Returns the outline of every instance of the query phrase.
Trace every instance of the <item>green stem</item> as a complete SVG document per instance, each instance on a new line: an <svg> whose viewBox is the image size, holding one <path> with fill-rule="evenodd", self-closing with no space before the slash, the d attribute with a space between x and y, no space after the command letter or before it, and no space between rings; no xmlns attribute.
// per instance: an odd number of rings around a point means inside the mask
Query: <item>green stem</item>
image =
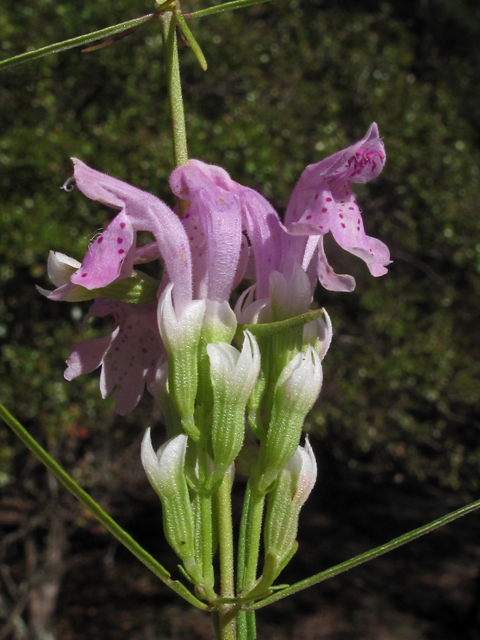
<svg viewBox="0 0 480 640"><path fill-rule="evenodd" d="M249 610L257 610L277 601L353 568L387 553L424 535L475 510L480 508L480 499L428 524L402 535L383 545L355 557L286 588L254 604L249 606Z"/></svg>
<svg viewBox="0 0 480 640"><path fill-rule="evenodd" d="M234 557L233 532L230 485L228 472L227 472L220 487L217 492L217 497L219 529L220 569L220 595L224 598L234 597L235 593L234 578Z"/></svg>
<svg viewBox="0 0 480 640"><path fill-rule="evenodd" d="M239 594L243 592L247 546L247 538L248 520L250 511L251 493L250 484L247 484L244 500L239 534L237 572L237 591ZM238 640L247 640L247 611L239 611L237 621L237 628Z"/></svg>
<svg viewBox="0 0 480 640"><path fill-rule="evenodd" d="M264 496L253 492L249 483L246 489L241 523L238 556L238 567L237 590L239 594L251 591L255 585L257 572L264 504ZM238 640L254 640L256 636L255 611L239 611L237 623Z"/></svg>
<svg viewBox="0 0 480 640"><path fill-rule="evenodd" d="M209 600L214 600L216 596L214 589L213 546L212 505L212 497L203 493L207 478L207 458L206 445L203 437L197 444L197 452L199 483L200 529L200 547L202 562L202 573L205 580L204 588L206 595Z"/></svg>
<svg viewBox="0 0 480 640"><path fill-rule="evenodd" d="M32 61L39 58L71 49L80 46L92 43L104 38L111 37L142 25L151 20L156 14L156 12L150 14L96 31L80 36L46 46L36 50L24 53L0 62L0 69L5 69L23 63Z"/></svg>
<svg viewBox="0 0 480 640"><path fill-rule="evenodd" d="M184 18L190 19L203 17L226 11L244 8L248 6L259 4L269 1L270 0L233 0L233 1L193 12L184 14Z"/></svg>
<svg viewBox="0 0 480 640"><path fill-rule="evenodd" d="M174 12L168 11L160 16L165 54L167 79L172 127L174 158L175 167L181 166L187 164L188 158L187 140L181 83L176 30L176 16Z"/></svg>
<svg viewBox="0 0 480 640"><path fill-rule="evenodd" d="M237 640L236 625L236 621L238 610L237 608L231 605L221 605L212 610L212 617L217 640Z"/></svg>
<svg viewBox="0 0 480 640"><path fill-rule="evenodd" d="M258 559L259 555L264 503L265 498L263 494L252 492L249 513L247 534L246 557L245 570L243 582L243 592L245 593L251 590L255 586L257 575Z"/></svg>
<svg viewBox="0 0 480 640"><path fill-rule="evenodd" d="M205 580L205 592L209 600L215 599L215 595L213 587L214 583L213 555L212 550L213 545L212 526L212 501L210 496L200 495L201 521L201 534L202 556L202 573Z"/></svg>
<svg viewBox="0 0 480 640"><path fill-rule="evenodd" d="M180 583L171 579L168 571L161 565L146 551L124 530L78 485L38 443L27 431L7 410L0 402L0 416L20 439L32 452L79 501L92 515L104 525L106 529L120 541L125 547L170 588L190 603L200 609L205 610L210 609L207 605L196 598Z"/></svg>

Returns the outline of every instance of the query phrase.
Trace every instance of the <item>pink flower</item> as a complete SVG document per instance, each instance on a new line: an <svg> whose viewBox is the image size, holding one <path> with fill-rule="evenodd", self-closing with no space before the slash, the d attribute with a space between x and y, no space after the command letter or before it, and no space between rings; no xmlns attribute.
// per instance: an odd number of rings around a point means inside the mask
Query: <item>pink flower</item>
<svg viewBox="0 0 480 640"><path fill-rule="evenodd" d="M70 381L82 375L90 373L101 366L100 389L103 399L112 393L115 398L115 411L124 416L135 408L144 392L145 384L149 387L154 385L156 372L159 365L166 357L156 321L157 307L156 303L134 305L104 298L97 298L90 309L89 315L99 317L113 316L115 320L115 328L110 335L97 339L87 340L76 345L67 360L67 368L64 373L65 379Z"/></svg>
<svg viewBox="0 0 480 640"><path fill-rule="evenodd" d="M352 183L366 183L379 175L385 163L386 156L376 123L373 123L363 138L351 146L305 169L294 190L289 203L285 219L285 227L297 238L285 237L284 266L288 272L293 262L301 258L303 265L312 264L322 285L327 289L337 291L352 291L356 283L351 276L337 275L329 265L323 250L323 236L330 232L341 247L364 260L372 275L377 277L387 273L386 266L391 262L388 248L381 241L366 235L359 207L351 189Z"/></svg>
<svg viewBox="0 0 480 640"><path fill-rule="evenodd" d="M380 241L365 234L360 211L351 189L352 183L369 181L379 174L385 162L385 152L376 124L372 124L364 137L352 146L306 168L294 190L283 223L269 202L256 191L234 182L223 169L194 159L171 174L170 186L177 197L189 203L183 219L156 197L89 167L74 158L74 183L83 194L118 211L106 229L91 244L81 265L61 253L51 253L48 272L58 289L40 292L54 300L78 301L110 294L117 299L97 297L90 311L90 315L115 317L115 329L110 336L77 344L70 357L65 375L69 380L102 366L100 386L103 397L111 393L115 395L117 412L126 413L135 407L146 385L153 390L157 364L166 358L164 340L169 343L169 335L161 337L157 322L156 283L151 278L145 304L126 304L122 286L113 292L112 284L133 277L142 280L141 272L134 272L135 265L161 258L164 266L162 283L158 283L157 299L169 285L175 317L190 318L192 305L204 300L209 324L223 327L231 294L245 276L254 280L253 288L241 298L236 310L243 323L290 317L308 310L318 279L326 289L352 292L356 283L350 275L336 275L324 255L323 238L330 231L340 246L364 260L373 276L384 275L390 262L388 248ZM321 320L304 335L324 355L332 334ZM136 247L138 231L149 231L156 241L146 246Z"/></svg>

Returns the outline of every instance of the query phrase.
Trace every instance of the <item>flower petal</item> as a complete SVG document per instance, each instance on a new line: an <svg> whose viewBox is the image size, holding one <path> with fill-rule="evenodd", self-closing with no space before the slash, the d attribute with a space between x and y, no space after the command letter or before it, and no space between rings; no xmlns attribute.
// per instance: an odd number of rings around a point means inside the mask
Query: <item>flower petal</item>
<svg viewBox="0 0 480 640"><path fill-rule="evenodd" d="M77 159L73 159L75 181L78 188L91 199L121 210L112 229L107 242L97 242L100 238L91 246L76 280L83 285L92 277L92 287L105 286L120 275L119 266L122 271L121 276L129 275L127 268L131 269L136 255L128 255L129 265L120 264L115 250L119 239L123 248L135 245L130 240L140 230L152 232L164 261L169 278L175 285L173 293L177 310L181 311L192 298L192 272L189 242L181 222L172 210L164 203L152 195L89 167ZM93 275L89 276L88 270L93 270ZM105 269L105 275L101 275Z"/></svg>
<svg viewBox="0 0 480 640"><path fill-rule="evenodd" d="M229 299L239 261L242 239L240 202L238 196L227 188L231 182L228 174L218 167L213 167L197 160L190 160L187 165L179 167L171 174L170 183L173 192L179 197L190 202L188 211L183 220L189 232L190 243L195 246L194 257L195 297L204 298L220 302ZM193 224L190 218L196 220Z"/></svg>
<svg viewBox="0 0 480 640"><path fill-rule="evenodd" d="M290 234L303 236L312 234L322 236L331 231L340 246L365 261L373 276L385 275L390 259L388 248L380 241L366 235L359 207L351 190L352 183L369 181L377 176L384 166L386 157L383 143L379 136L377 124L373 123L363 138L353 145L316 164L310 165L304 171L293 192L286 214L285 224ZM321 280L325 287L335 290L346 290L352 283L333 282L328 269L321 268L325 283ZM293 243L297 253L303 244L297 242ZM323 259L323 249L320 250L319 262Z"/></svg>

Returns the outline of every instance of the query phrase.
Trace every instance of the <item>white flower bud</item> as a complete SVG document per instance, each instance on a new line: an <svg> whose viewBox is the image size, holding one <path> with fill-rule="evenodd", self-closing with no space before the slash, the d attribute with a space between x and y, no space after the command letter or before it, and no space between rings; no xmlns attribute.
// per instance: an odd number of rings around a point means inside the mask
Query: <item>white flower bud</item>
<svg viewBox="0 0 480 640"><path fill-rule="evenodd" d="M207 345L207 352L210 359L210 374L213 391L214 404L211 439L214 456L215 480L221 477L237 456L243 444L245 427L245 408L258 376L260 369L260 352L257 342L250 332L244 331L245 338L241 352L229 344L224 343Z"/></svg>
<svg viewBox="0 0 480 640"><path fill-rule="evenodd" d="M323 377L320 359L312 347L308 346L306 353L298 353L283 370L275 387L272 412L268 427L266 442L262 443L259 470L260 477L257 488L261 491L266 491L279 472L293 455L298 445L304 420L317 398L321 388Z"/></svg>
<svg viewBox="0 0 480 640"><path fill-rule="evenodd" d="M160 333L169 357L168 377L170 394L178 409L185 429L192 438L198 439L199 433L194 423L194 413L198 379L198 351L200 336L205 309L205 300L197 300L190 302L178 318L173 306L172 297L173 284L169 284L160 298L158 310L158 318Z"/></svg>
<svg viewBox="0 0 480 640"><path fill-rule="evenodd" d="M280 472L273 488L269 494L265 524L264 538L265 546L265 555L271 553L277 558L277 566L281 565L292 549L297 535L299 514L301 509L311 492L315 483L317 475L317 467L314 454L307 437L305 447L299 446L292 457Z"/></svg>
<svg viewBox="0 0 480 640"><path fill-rule="evenodd" d="M163 521L165 536L170 545L181 559L186 569L196 584L202 584L204 580L195 560L195 539L193 514L184 469L188 437L182 434L168 440L155 452L151 442L150 429L147 429L141 445L141 458L143 467L152 486L161 499L163 514Z"/></svg>
<svg viewBox="0 0 480 640"><path fill-rule="evenodd" d="M329 349L332 340L333 332L332 323L329 315L324 308L323 311L324 317L320 317L315 320L304 325L303 332L303 344L306 345L310 344L316 351L321 361L323 360Z"/></svg>

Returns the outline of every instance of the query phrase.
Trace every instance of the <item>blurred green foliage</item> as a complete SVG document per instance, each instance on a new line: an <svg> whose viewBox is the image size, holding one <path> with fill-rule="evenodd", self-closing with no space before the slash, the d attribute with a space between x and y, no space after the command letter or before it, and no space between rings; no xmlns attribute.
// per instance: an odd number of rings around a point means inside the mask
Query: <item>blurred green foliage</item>
<svg viewBox="0 0 480 640"><path fill-rule="evenodd" d="M292 189L303 168L352 143L375 119L385 140L389 162L377 182L357 188L367 232L389 244L394 262L387 277L373 280L362 263L328 246L333 265L357 276L357 289L352 295L318 291L318 302L331 313L336 336L325 362L325 386L309 428L342 464L378 479L397 482L415 478L457 489L480 489L480 352L478 338L480 287L480 220L477 209L480 198L480 50L480 9L473 0L382 3L373 1L289 0L192 21L190 25L210 64L205 74L187 48L180 51L191 156L226 167L234 179L259 190L283 213ZM150 23L128 38L95 53L66 52L3 72L0 77L1 136L0 141L0 287L0 398L38 437L100 431L111 421L112 402L101 402L94 374L69 384L63 380L63 363L72 345L85 337L82 319L89 306L49 302L36 293L34 284L48 288L45 267L50 248L81 259L91 236L109 220L109 212L75 193L58 190L71 173L70 156L77 156L90 165L173 202L167 186L172 157L159 25ZM0 46L3 58L151 12L151 3L101 0L83 5L62 0L39 0L33 6L7 0L0 5ZM0 483L9 483L18 446L3 426L0 430ZM115 424L124 429L135 422L141 430L150 418L151 404L146 400L132 416ZM107 330L94 325L89 336Z"/></svg>

